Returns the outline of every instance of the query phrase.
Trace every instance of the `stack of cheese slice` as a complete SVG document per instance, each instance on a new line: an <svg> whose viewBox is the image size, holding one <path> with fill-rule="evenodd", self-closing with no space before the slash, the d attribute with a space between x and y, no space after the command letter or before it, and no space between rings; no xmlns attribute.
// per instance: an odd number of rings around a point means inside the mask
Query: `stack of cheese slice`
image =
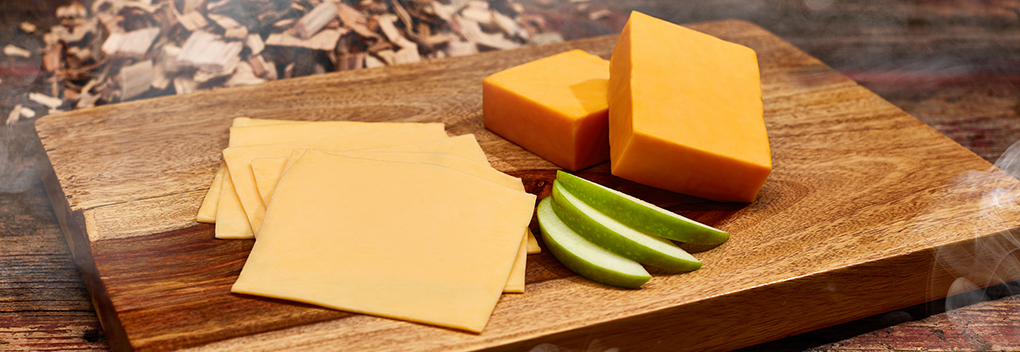
<svg viewBox="0 0 1020 352"><path fill-rule="evenodd" d="M200 221L215 221L218 238L258 238L232 291L304 302L344 310L414 321L479 332L484 326L501 292L523 292L526 255L533 238L527 230L536 197L525 192L520 180L491 169L473 136L447 137L441 124L331 122L315 123L287 123L238 118L232 128L230 145L223 153L225 162L218 192L211 190L199 215Z"/></svg>

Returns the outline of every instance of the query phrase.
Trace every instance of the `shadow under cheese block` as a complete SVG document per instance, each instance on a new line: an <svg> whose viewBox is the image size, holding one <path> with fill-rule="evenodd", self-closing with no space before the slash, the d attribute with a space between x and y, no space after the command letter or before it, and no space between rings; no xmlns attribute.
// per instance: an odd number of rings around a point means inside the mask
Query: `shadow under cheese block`
<svg viewBox="0 0 1020 352"><path fill-rule="evenodd" d="M655 187L717 201L752 202L772 169L769 142L764 122L760 78L756 54L752 49L633 11L612 54L609 84L609 125L612 174L633 181Z"/></svg>
<svg viewBox="0 0 1020 352"><path fill-rule="evenodd" d="M609 76L609 61L580 50L573 50L530 62L495 73L483 80L483 121L486 128L531 152L561 167L571 170L578 170L609 160L607 87Z"/></svg>

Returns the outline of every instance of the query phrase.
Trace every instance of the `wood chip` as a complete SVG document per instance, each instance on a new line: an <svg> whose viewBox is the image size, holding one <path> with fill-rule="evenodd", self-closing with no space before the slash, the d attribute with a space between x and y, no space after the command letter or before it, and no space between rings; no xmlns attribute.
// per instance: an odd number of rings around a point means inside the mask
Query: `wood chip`
<svg viewBox="0 0 1020 352"><path fill-rule="evenodd" d="M163 90L170 86L173 81L173 74L180 70L176 63L177 57L181 55L181 48L171 45L165 45L156 58L156 63L152 71L152 88L159 90Z"/></svg>
<svg viewBox="0 0 1020 352"><path fill-rule="evenodd" d="M398 0L391 0L390 3L395 15L398 17L403 24L409 31L414 28L413 21L410 14L408 12L400 3Z"/></svg>
<svg viewBox="0 0 1020 352"><path fill-rule="evenodd" d="M154 41L160 35L160 29L157 27L151 27L124 33L112 33L103 44L101 49L104 54L111 57L126 58L143 58Z"/></svg>
<svg viewBox="0 0 1020 352"><path fill-rule="evenodd" d="M174 72L169 71L166 66L165 61L158 61L153 68L152 75L151 86L158 90L163 90L169 87L172 82Z"/></svg>
<svg viewBox="0 0 1020 352"><path fill-rule="evenodd" d="M254 72L253 67L247 62L240 62L233 74L224 84L225 87L230 87L259 84L266 82L266 80L258 77Z"/></svg>
<svg viewBox="0 0 1020 352"><path fill-rule="evenodd" d="M269 46L278 46L301 47L309 49L330 51L335 49L337 43L341 36L348 31L342 28L336 29L328 29L322 30L310 38L304 39L299 37L296 32L292 31L281 33L273 33L265 40L265 44Z"/></svg>
<svg viewBox="0 0 1020 352"><path fill-rule="evenodd" d="M274 64L266 61L262 55L257 55L249 58L248 62L252 69L255 76L268 79L275 79L277 76L277 72Z"/></svg>
<svg viewBox="0 0 1020 352"><path fill-rule="evenodd" d="M232 67L240 58L238 56L243 48L243 43L239 41L227 41L221 40L219 36L203 31L199 31L191 34L181 49L181 51L177 58L176 63L179 67L195 67L208 73L217 74L224 72L228 67Z"/></svg>
<svg viewBox="0 0 1020 352"><path fill-rule="evenodd" d="M464 56L478 53L477 46L473 43L465 41L458 40L447 43L446 54L452 57L460 56Z"/></svg>
<svg viewBox="0 0 1020 352"><path fill-rule="evenodd" d="M37 113L33 110L27 107L20 107L20 109L16 108L14 109L20 111L20 115L26 118L30 119L35 117Z"/></svg>
<svg viewBox="0 0 1020 352"><path fill-rule="evenodd" d="M288 79L293 77L293 73L295 68L295 63L291 62L284 68L283 77L284 79Z"/></svg>
<svg viewBox="0 0 1020 352"><path fill-rule="evenodd" d="M133 1L129 0L123 0L119 2L126 8L134 8L140 10L149 14L152 14L159 10L163 5L163 1L157 4L152 4L149 2L137 0Z"/></svg>
<svg viewBox="0 0 1020 352"><path fill-rule="evenodd" d="M391 50L383 50L376 53L376 57L377 56L387 65L391 65L396 64L396 52L390 49Z"/></svg>
<svg viewBox="0 0 1020 352"><path fill-rule="evenodd" d="M101 97L97 94L84 93L80 96L76 105L76 108L80 109L94 107L96 103Z"/></svg>
<svg viewBox="0 0 1020 352"><path fill-rule="evenodd" d="M90 34L94 35L98 27L98 21L93 19L91 21L75 26L68 32L64 33L61 37L63 41L70 44L77 43L85 39Z"/></svg>
<svg viewBox="0 0 1020 352"><path fill-rule="evenodd" d="M365 55L361 51L356 53L342 54L337 58L336 67L337 71L343 71L359 69L365 67Z"/></svg>
<svg viewBox="0 0 1020 352"><path fill-rule="evenodd" d="M206 17L199 12L195 11L187 12L182 15L180 14L176 14L176 10L174 15L177 15L178 22L187 30L192 32L197 31L209 25Z"/></svg>
<svg viewBox="0 0 1020 352"><path fill-rule="evenodd" d="M208 14L206 17L225 30L223 37L234 39L246 39L248 36L248 29L230 17L218 14Z"/></svg>
<svg viewBox="0 0 1020 352"><path fill-rule="evenodd" d="M338 16L339 9L336 4L332 1L327 0L315 7L300 19L295 26L298 36L303 39L308 39L317 33L328 23Z"/></svg>
<svg viewBox="0 0 1020 352"><path fill-rule="evenodd" d="M433 35L429 36L422 39L423 42L430 46L436 46L442 44L448 43L454 41L459 41L459 37L453 34L449 33L440 33Z"/></svg>
<svg viewBox="0 0 1020 352"><path fill-rule="evenodd" d="M53 97L40 93L31 92L33 93L29 93L29 98L30 100L48 107L52 109L57 108L63 104L63 102L61 99Z"/></svg>
<svg viewBox="0 0 1020 352"><path fill-rule="evenodd" d="M215 80L228 77L233 75L240 61L232 61L229 66L224 67L221 71L216 72L212 72L203 70L199 70L195 72L192 78L196 83L203 84Z"/></svg>
<svg viewBox="0 0 1020 352"><path fill-rule="evenodd" d="M90 48L84 47L86 48L76 47L72 46L72 47L67 48L67 54L72 56L80 61L85 61L91 59L94 55Z"/></svg>
<svg viewBox="0 0 1020 352"><path fill-rule="evenodd" d="M465 19L473 21L486 26L491 26L495 24L495 21L491 13L488 9L484 9L476 7L468 7L460 12L460 16L461 16Z"/></svg>
<svg viewBox="0 0 1020 352"><path fill-rule="evenodd" d="M124 67L117 76L117 81L120 88L120 96L122 100L128 100L144 93L149 90L153 82L153 64L151 60L143 60L134 64Z"/></svg>
<svg viewBox="0 0 1020 352"><path fill-rule="evenodd" d="M31 57L31 53L30 51L11 44L9 44L4 47L3 52L6 56L10 57L14 57L27 58Z"/></svg>
<svg viewBox="0 0 1020 352"><path fill-rule="evenodd" d="M382 67L386 65L384 61L377 57L373 55L366 55L364 59L365 61L365 67L367 68L371 68Z"/></svg>
<svg viewBox="0 0 1020 352"><path fill-rule="evenodd" d="M279 28L290 28L296 23L297 19L291 18L287 19L280 20L274 23L273 26Z"/></svg>
<svg viewBox="0 0 1020 352"><path fill-rule="evenodd" d="M460 11L461 8L467 4L467 1L453 2L449 4L443 4L438 1L432 1L431 4L432 9L436 16L447 22L453 21L452 20L453 15Z"/></svg>
<svg viewBox="0 0 1020 352"><path fill-rule="evenodd" d="M251 55L259 55L265 48L265 44L262 38L259 34L249 34L245 42L246 46L251 50Z"/></svg>
<svg viewBox="0 0 1020 352"><path fill-rule="evenodd" d="M198 87L198 83L188 77L184 76L178 76L173 79L173 84L176 94L179 95L188 94L199 90Z"/></svg>
<svg viewBox="0 0 1020 352"><path fill-rule="evenodd" d="M416 46L415 44L403 36L401 34L394 24L394 21L398 20L397 16L390 14L378 16L378 18L380 29L389 41L398 46L404 48L412 46Z"/></svg>
<svg viewBox="0 0 1020 352"><path fill-rule="evenodd" d="M65 6L59 6L56 10L56 17L61 18L82 18L88 16L88 10L79 1L75 1Z"/></svg>
<svg viewBox="0 0 1020 352"><path fill-rule="evenodd" d="M65 88L63 92L63 94L65 101L70 102L76 101L80 99L80 94L78 90L73 89L69 88Z"/></svg>
<svg viewBox="0 0 1020 352"><path fill-rule="evenodd" d="M612 11L608 9L600 9L602 10L591 11L588 15L589 20L598 20L600 19L609 17L612 13Z"/></svg>
<svg viewBox="0 0 1020 352"><path fill-rule="evenodd" d="M183 0L182 13L186 13L196 11L207 1L205 0Z"/></svg>
<svg viewBox="0 0 1020 352"><path fill-rule="evenodd" d="M421 58L417 46L412 43L410 46L403 47L395 53L394 60L393 64L401 64L412 63L416 62L421 61Z"/></svg>
<svg viewBox="0 0 1020 352"><path fill-rule="evenodd" d="M549 44L563 42L565 39L560 33L556 32L548 32L534 35L531 39L531 43L538 45Z"/></svg>
<svg viewBox="0 0 1020 352"><path fill-rule="evenodd" d="M21 116L21 110L22 106L19 104L12 109L8 115L8 116L5 123L7 125L11 125L19 121L19 120Z"/></svg>
<svg viewBox="0 0 1020 352"><path fill-rule="evenodd" d="M511 37L516 36L526 40L528 39L528 32L513 19L508 16L492 10L493 22L499 27L502 32Z"/></svg>
<svg viewBox="0 0 1020 352"><path fill-rule="evenodd" d="M58 43L57 45L53 45L49 47L43 55L42 62L44 70L48 72L55 72L61 68L62 57L62 53L64 50L63 44Z"/></svg>
<svg viewBox="0 0 1020 352"><path fill-rule="evenodd" d="M182 50L180 47L173 45L164 45L157 58L157 64L161 66L169 73L176 73L182 69L177 64L177 60L180 55Z"/></svg>
<svg viewBox="0 0 1020 352"><path fill-rule="evenodd" d="M469 41L489 48L501 50L511 49L519 47L519 43L507 39L501 34L487 33L483 31L478 23L455 15L454 22L458 23L460 27L460 34Z"/></svg>
<svg viewBox="0 0 1020 352"><path fill-rule="evenodd" d="M337 3L339 17L343 26L357 33L361 36L367 38L376 38L378 35L367 27L368 20L361 12L344 3Z"/></svg>

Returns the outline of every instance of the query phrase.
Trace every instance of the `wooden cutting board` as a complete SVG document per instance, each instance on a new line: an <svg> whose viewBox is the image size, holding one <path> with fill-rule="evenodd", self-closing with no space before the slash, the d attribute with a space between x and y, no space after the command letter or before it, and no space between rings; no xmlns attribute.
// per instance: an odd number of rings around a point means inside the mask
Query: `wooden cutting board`
<svg viewBox="0 0 1020 352"><path fill-rule="evenodd" d="M640 290L622 290L597 284L572 274L546 252L528 257L526 294L504 294L483 334L476 334L229 293L254 241L214 240L212 225L196 223L193 218L220 162L232 117L280 119L445 122L450 135L475 134L494 167L523 179L530 192L547 197L556 167L482 128L481 79L496 71L576 47L609 58L616 37L604 37L384 68L336 73L106 106L45 117L36 122L38 133L52 167L44 176L53 205L111 343L116 349L161 350L195 348L206 350L351 349L374 350L527 350L544 343L573 350L618 347L634 350L727 349L741 347L905 307L946 296L951 285L980 287L1020 279L1017 268L1000 263L1014 261L1010 231L1020 226L1020 212L1016 211L1017 180L783 40L752 24L738 20L690 25L695 29L749 46L759 52L766 118L775 168L754 204L716 203L658 190L612 177L605 163L578 174L645 199L733 233L729 243L695 254L706 266L692 273L653 272L654 278Z"/></svg>

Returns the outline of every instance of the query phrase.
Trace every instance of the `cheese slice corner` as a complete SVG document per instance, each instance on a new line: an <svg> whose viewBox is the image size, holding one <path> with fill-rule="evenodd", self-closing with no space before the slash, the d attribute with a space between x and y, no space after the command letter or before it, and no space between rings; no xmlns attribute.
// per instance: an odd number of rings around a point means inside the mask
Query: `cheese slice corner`
<svg viewBox="0 0 1020 352"><path fill-rule="evenodd" d="M224 163L221 163L207 192L196 216L196 220L199 222L208 223L215 223L216 216L219 199L219 194L222 188L223 180L226 173L226 167Z"/></svg>

